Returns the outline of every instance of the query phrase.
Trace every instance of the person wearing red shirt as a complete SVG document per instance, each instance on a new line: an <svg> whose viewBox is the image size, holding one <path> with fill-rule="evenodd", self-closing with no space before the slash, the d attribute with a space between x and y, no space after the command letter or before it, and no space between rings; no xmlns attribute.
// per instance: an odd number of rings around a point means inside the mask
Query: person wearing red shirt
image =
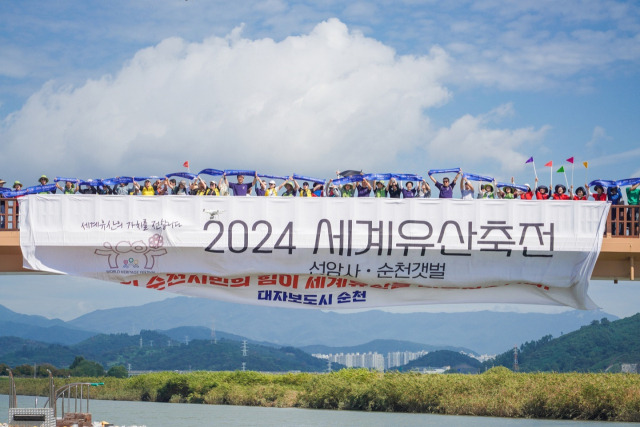
<svg viewBox="0 0 640 427"><path fill-rule="evenodd" d="M596 191L596 194L590 194L588 184L586 187L587 193L591 195L596 201L607 201L607 196L605 192L604 193L604 188L603 186L598 184L594 187Z"/></svg>
<svg viewBox="0 0 640 427"><path fill-rule="evenodd" d="M553 200L570 200L570 196L566 193L566 188L563 184L559 184L555 186L555 191L553 195Z"/></svg>
<svg viewBox="0 0 640 427"><path fill-rule="evenodd" d="M588 200L588 195L583 187L578 187L576 191L576 193L573 197L573 200L581 200L585 201Z"/></svg>
<svg viewBox="0 0 640 427"><path fill-rule="evenodd" d="M537 177L535 180L536 190L536 199L541 200L548 200L549 198L548 189L547 187L543 185L539 186L537 185L538 181Z"/></svg>

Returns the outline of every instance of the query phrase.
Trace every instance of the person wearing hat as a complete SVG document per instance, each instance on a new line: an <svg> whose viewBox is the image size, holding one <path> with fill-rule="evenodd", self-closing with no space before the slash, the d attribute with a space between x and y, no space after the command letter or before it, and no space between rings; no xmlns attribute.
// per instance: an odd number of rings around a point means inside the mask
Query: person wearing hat
<svg viewBox="0 0 640 427"><path fill-rule="evenodd" d="M635 207L630 207L627 211L628 227L630 228L632 224L636 224L634 230L630 230L630 235L638 236L640 225L637 223L640 219L640 207L638 207L640 204L640 183L636 183L626 188L627 204Z"/></svg>
<svg viewBox="0 0 640 427"><path fill-rule="evenodd" d="M494 186L495 182L494 180L494 184L489 183L485 184L480 187L480 193L478 194L478 198L482 199L486 199L490 198L494 199L497 198L495 193L494 190Z"/></svg>
<svg viewBox="0 0 640 427"><path fill-rule="evenodd" d="M508 199L510 200L515 199L516 195L515 194L515 188L510 186L504 186L503 189L504 195L501 197L504 199Z"/></svg>
<svg viewBox="0 0 640 427"><path fill-rule="evenodd" d="M533 193L531 189L531 186L527 183L523 184L527 187L527 191L517 190L517 195L519 195L522 200L532 200L533 198Z"/></svg>
<svg viewBox="0 0 640 427"><path fill-rule="evenodd" d="M284 183L278 187L277 188L276 183L273 179L269 181L268 186L265 190L265 196L270 197L278 196L278 191L283 187Z"/></svg>
<svg viewBox="0 0 640 427"><path fill-rule="evenodd" d="M466 200L473 200L474 196L475 190L473 186L463 173L462 177L462 181L460 189L461 195L461 199Z"/></svg>
<svg viewBox="0 0 640 427"><path fill-rule="evenodd" d="M563 184L558 184L555 186L555 190L553 196L552 195L553 200L570 200L570 196L566 193L566 188Z"/></svg>
<svg viewBox="0 0 640 427"><path fill-rule="evenodd" d="M40 185L43 186L47 185L47 184L49 181L48 177L46 175L42 175L38 180ZM37 194L55 194L57 190L55 189L57 188L54 188L50 191L42 191Z"/></svg>
<svg viewBox="0 0 640 427"><path fill-rule="evenodd" d="M607 196L605 192L604 187L600 184L596 184L594 188L596 192L595 194L591 193L590 192L589 187L586 183L585 185L587 194L594 198L594 200L599 201L605 201L607 200Z"/></svg>
<svg viewBox="0 0 640 427"><path fill-rule="evenodd" d="M305 181L306 182L303 182L302 188L298 188L297 183L294 179L294 183L295 182L297 187L296 188L300 197L313 197L313 193L311 189L309 187L309 183Z"/></svg>
<svg viewBox="0 0 640 427"><path fill-rule="evenodd" d="M285 189L285 192L281 195L284 197L292 197L296 196L296 191L300 188L297 182L291 177L290 176L289 180L282 183L279 188L282 188L283 185Z"/></svg>
<svg viewBox="0 0 640 427"><path fill-rule="evenodd" d="M13 184L13 189L16 191L20 191L22 189L23 185L20 181L16 180Z"/></svg>
<svg viewBox="0 0 640 427"><path fill-rule="evenodd" d="M373 183L374 191L373 189L374 195L374 197L379 198L386 198L387 196L387 191L385 186L385 182L380 180L374 180Z"/></svg>
<svg viewBox="0 0 640 427"><path fill-rule="evenodd" d="M536 199L539 200L548 200L549 196L548 191L549 193L548 187L544 186L545 185L538 186L538 179L536 176L535 180L536 190Z"/></svg>
<svg viewBox="0 0 640 427"><path fill-rule="evenodd" d="M583 187L578 187L576 191L574 197L573 195L573 200L579 200L584 201L588 200L588 195Z"/></svg>
<svg viewBox="0 0 640 427"><path fill-rule="evenodd" d="M206 190L205 195L214 196L219 196L220 194L219 190L215 181L211 180L209 184L209 186Z"/></svg>

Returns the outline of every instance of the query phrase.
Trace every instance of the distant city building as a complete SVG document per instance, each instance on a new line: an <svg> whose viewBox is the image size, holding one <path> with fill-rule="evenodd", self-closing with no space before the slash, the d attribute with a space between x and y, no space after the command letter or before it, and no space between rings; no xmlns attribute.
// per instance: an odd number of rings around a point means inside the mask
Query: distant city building
<svg viewBox="0 0 640 427"><path fill-rule="evenodd" d="M637 362L636 364L623 363L622 365L621 363L621 372L624 373L638 373L638 366Z"/></svg>
<svg viewBox="0 0 640 427"><path fill-rule="evenodd" d="M403 352L392 352L388 353L386 359L383 355L376 352L360 353L316 354L312 356L322 359L331 361L333 363L338 363L350 368L361 368L374 369L382 372L389 369L407 364L411 361L428 354L428 351L410 352L407 351Z"/></svg>

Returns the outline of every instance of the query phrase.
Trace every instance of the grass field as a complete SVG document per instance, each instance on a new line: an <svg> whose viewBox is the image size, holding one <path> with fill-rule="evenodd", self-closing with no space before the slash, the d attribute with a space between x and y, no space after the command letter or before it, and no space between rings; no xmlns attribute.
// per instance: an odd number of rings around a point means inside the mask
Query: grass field
<svg viewBox="0 0 640 427"><path fill-rule="evenodd" d="M169 402L333 409L508 417L640 422L640 374L533 373L514 373L505 368L495 368L478 375L449 374L445 375L428 375L409 373L381 373L358 369L344 370L327 374L294 373L290 374L267 374L255 372L195 372L184 374L165 372L137 376L126 379L106 378L55 378L56 388L68 382L104 382L104 386L92 387L91 396L95 399ZM29 395L47 393L48 379L17 378L16 382L18 394ZM3 376L0 380L0 393L8 393L9 378Z"/></svg>

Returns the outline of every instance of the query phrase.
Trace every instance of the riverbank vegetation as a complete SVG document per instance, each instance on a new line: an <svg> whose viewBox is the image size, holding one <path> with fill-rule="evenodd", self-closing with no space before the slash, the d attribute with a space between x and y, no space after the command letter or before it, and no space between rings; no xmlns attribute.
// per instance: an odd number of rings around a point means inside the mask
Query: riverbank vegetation
<svg viewBox="0 0 640 427"><path fill-rule="evenodd" d="M428 375L413 373L382 373L351 369L325 374L296 373L286 374L268 374L253 372L194 372L186 374L167 372L142 375L124 379L108 377L98 379L105 385L91 388L91 397L96 399L240 405L401 412L530 418L622 421L640 422L640 374L543 373L515 373L501 366L478 375L449 374L445 375ZM16 381L18 393L26 395L47 393L48 380L19 377ZM80 381L95 382L97 378L71 379L55 379L57 388L65 382ZM8 378L0 378L0 393L8 393Z"/></svg>

